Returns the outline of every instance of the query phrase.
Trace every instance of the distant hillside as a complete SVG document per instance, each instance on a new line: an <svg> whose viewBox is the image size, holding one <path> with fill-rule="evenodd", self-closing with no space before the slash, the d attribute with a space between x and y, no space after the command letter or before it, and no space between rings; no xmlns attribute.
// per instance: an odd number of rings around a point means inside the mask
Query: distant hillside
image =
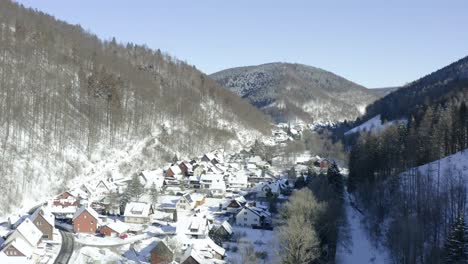
<svg viewBox="0 0 468 264"><path fill-rule="evenodd" d="M391 120L403 117L406 118L419 115L428 106L444 105L454 100L459 102L467 99L468 89L468 56L458 61L415 81L399 89L376 101L367 107L366 113L362 120L363 122L381 113L383 119Z"/></svg>
<svg viewBox="0 0 468 264"><path fill-rule="evenodd" d="M285 122L296 119L300 119L307 122L337 122L345 120L353 120L363 113L366 106L378 98L374 93L367 89L332 73L318 68L299 64L279 63L271 63L261 65L228 69L213 74L210 76L223 86L249 101L265 113L271 116L275 122Z"/></svg>
<svg viewBox="0 0 468 264"><path fill-rule="evenodd" d="M376 96L380 98L385 96L393 92L400 88L398 87L387 87L385 88L373 88L368 90L370 91L376 95Z"/></svg>
<svg viewBox="0 0 468 264"><path fill-rule="evenodd" d="M270 124L266 116L233 93L222 88L208 77L191 66L157 50L152 50L143 45L121 44L114 40L102 41L78 26L73 26L47 15L8 1L0 1L0 173L2 180L0 187L0 217L18 206L37 201L65 189L70 181L75 178L94 175L117 174L128 176L140 170L159 166L176 155L188 157L219 147L238 148L269 132Z"/></svg>

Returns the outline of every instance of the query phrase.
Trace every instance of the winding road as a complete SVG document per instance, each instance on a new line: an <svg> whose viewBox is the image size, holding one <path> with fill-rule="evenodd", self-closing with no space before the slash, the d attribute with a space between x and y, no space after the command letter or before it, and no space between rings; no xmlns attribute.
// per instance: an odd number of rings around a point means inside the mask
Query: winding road
<svg viewBox="0 0 468 264"><path fill-rule="evenodd" d="M62 243L60 251L54 263L55 264L67 264L69 261L73 253L74 245L74 239L73 235L69 232L60 229L60 233L62 237Z"/></svg>

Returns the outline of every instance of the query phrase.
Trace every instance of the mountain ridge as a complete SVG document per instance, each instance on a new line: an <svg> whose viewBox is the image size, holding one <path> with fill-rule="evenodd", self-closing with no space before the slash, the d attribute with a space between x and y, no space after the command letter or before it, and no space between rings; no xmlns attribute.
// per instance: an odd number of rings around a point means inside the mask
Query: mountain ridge
<svg viewBox="0 0 468 264"><path fill-rule="evenodd" d="M365 106L378 97L364 87L326 70L312 66L295 63L274 62L264 64L226 69L209 75L221 85L241 96L270 116L277 122L286 122L296 119L312 123L332 123L346 120L352 120L361 114Z"/></svg>

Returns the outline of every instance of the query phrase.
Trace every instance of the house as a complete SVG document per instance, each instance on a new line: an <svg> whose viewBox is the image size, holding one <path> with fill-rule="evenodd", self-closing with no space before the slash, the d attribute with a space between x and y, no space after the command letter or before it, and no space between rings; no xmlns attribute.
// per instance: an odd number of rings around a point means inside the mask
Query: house
<svg viewBox="0 0 468 264"><path fill-rule="evenodd" d="M112 189L109 183L102 180L100 180L96 186L95 190L96 194L101 195L109 193Z"/></svg>
<svg viewBox="0 0 468 264"><path fill-rule="evenodd" d="M171 177L177 179L181 179L183 175L181 170L178 165L174 165L170 167L166 170L166 177Z"/></svg>
<svg viewBox="0 0 468 264"><path fill-rule="evenodd" d="M53 240L54 227L55 223L55 218L53 214L49 211L44 208L41 207L36 210L30 217L30 218L32 222L42 233L42 239L49 240Z"/></svg>
<svg viewBox="0 0 468 264"><path fill-rule="evenodd" d="M224 221L221 225L214 230L214 233L218 236L222 238L224 240L228 240L233 234L233 230L231 225L226 221Z"/></svg>
<svg viewBox="0 0 468 264"><path fill-rule="evenodd" d="M81 208L77 210L73 217L73 222L74 232L77 233L95 233L97 230L99 218L99 214L93 209L90 207L82 206Z"/></svg>
<svg viewBox="0 0 468 264"><path fill-rule="evenodd" d="M124 218L126 223L145 224L146 224L150 223L151 219L151 215L153 214L153 209L151 205L147 203L141 202L131 202L126 205L124 214Z"/></svg>
<svg viewBox="0 0 468 264"><path fill-rule="evenodd" d="M185 257L181 264L205 264L205 260L198 251L192 248L190 249L189 249L188 253Z"/></svg>
<svg viewBox="0 0 468 264"><path fill-rule="evenodd" d="M117 237L125 233L129 230L129 227L124 223L120 221L113 221L104 226L100 229L99 233L110 237Z"/></svg>
<svg viewBox="0 0 468 264"><path fill-rule="evenodd" d="M235 218L236 222L237 225L247 227L262 227L267 226L271 224L271 214L263 209L262 208L246 206L242 210L238 212Z"/></svg>
<svg viewBox="0 0 468 264"><path fill-rule="evenodd" d="M226 190L226 185L224 180L224 176L219 174L205 174L200 177L200 183L201 189L205 190L209 193L214 196L223 196Z"/></svg>
<svg viewBox="0 0 468 264"><path fill-rule="evenodd" d="M208 220L206 216L200 216L194 215L194 216L190 218L190 223L187 230L186 231L186 235L191 238L200 239L206 238L208 236L209 228L210 230L210 225Z"/></svg>
<svg viewBox="0 0 468 264"><path fill-rule="evenodd" d="M186 182L186 184L187 184L189 188L198 189L200 188L200 184L199 177L195 176L189 176Z"/></svg>
<svg viewBox="0 0 468 264"><path fill-rule="evenodd" d="M220 163L220 161L218 157L212 152L208 153L204 154L204 155L201 160L206 162L210 162L214 165L215 165L219 163Z"/></svg>
<svg viewBox="0 0 468 264"><path fill-rule="evenodd" d="M174 258L174 249L168 245L168 241L169 240L165 239L157 243L155 247L151 250L151 264L168 264L172 262Z"/></svg>
<svg viewBox="0 0 468 264"><path fill-rule="evenodd" d="M176 204L176 210L179 211L189 211L195 208L195 202L192 198L190 194L191 193L187 193L183 195L182 195Z"/></svg>
<svg viewBox="0 0 468 264"><path fill-rule="evenodd" d="M20 239L27 243L30 247L35 248L39 243L43 235L41 231L37 228L29 218L26 218L6 239L4 243L7 244L17 239Z"/></svg>
<svg viewBox="0 0 468 264"><path fill-rule="evenodd" d="M140 173L139 176L140 183L142 183L145 187L146 188L150 188L154 184L155 185L157 190L161 192L165 184L164 173L162 169L158 169L156 170L145 170Z"/></svg>
<svg viewBox="0 0 468 264"><path fill-rule="evenodd" d="M53 206L70 207L77 207L79 204L79 198L71 193L70 191L67 191L59 195L54 199L52 204Z"/></svg>
<svg viewBox="0 0 468 264"><path fill-rule="evenodd" d="M243 208L246 204L247 202L243 196L239 196L234 199L231 200L225 208L226 208L227 212L236 212Z"/></svg>
<svg viewBox="0 0 468 264"><path fill-rule="evenodd" d="M186 161L183 161L179 163L179 167L181 171L184 176L188 176L193 174L193 165L190 163Z"/></svg>
<svg viewBox="0 0 468 264"><path fill-rule="evenodd" d="M3 263L20 263L22 262L18 262L10 261L9 257L19 258L23 258L30 259L32 256L35 248L22 239L20 238L16 238L11 241L7 243L5 242L1 248L0 246L0 254L4 254L4 256L0 256L0 262ZM27 259L22 263L28 263Z"/></svg>
<svg viewBox="0 0 468 264"><path fill-rule="evenodd" d="M248 178L247 174L243 171L239 171L234 174L229 175L228 178L227 183L227 187L232 190L236 190L238 191L244 189L248 187Z"/></svg>

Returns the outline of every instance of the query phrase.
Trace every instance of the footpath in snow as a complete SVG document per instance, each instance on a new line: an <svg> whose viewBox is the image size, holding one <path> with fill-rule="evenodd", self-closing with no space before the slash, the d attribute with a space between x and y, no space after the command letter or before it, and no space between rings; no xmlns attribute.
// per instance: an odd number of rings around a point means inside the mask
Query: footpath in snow
<svg viewBox="0 0 468 264"><path fill-rule="evenodd" d="M336 263L341 264L355 264L357 263L362 264L371 263L380 264L387 263L386 253L376 247L370 240L362 223L364 215L351 205L349 194L346 194L345 207L349 232L349 243L339 243L338 246L336 256Z"/></svg>

